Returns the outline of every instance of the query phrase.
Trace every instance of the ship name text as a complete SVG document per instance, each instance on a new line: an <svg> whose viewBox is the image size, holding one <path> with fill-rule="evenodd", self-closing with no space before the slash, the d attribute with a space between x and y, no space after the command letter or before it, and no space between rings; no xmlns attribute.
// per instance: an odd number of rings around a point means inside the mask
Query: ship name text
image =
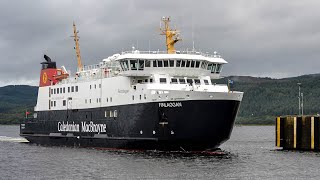
<svg viewBox="0 0 320 180"><path fill-rule="evenodd" d="M85 122L81 122L81 125L73 122L71 123L62 121L61 123L59 120L58 125L58 131L61 132L80 132L80 126L81 128L81 132L87 132L102 133L106 133L106 124L94 124L91 120L89 123Z"/></svg>
<svg viewBox="0 0 320 180"><path fill-rule="evenodd" d="M159 107L170 107L168 108L175 107L182 107L182 103L180 102L170 102L168 103L159 103Z"/></svg>

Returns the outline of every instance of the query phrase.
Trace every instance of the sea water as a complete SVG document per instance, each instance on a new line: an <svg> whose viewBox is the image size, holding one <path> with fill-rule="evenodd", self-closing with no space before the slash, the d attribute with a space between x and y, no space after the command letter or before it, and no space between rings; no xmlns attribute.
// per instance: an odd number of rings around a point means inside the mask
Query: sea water
<svg viewBox="0 0 320 180"><path fill-rule="evenodd" d="M276 150L274 140L275 131L274 126L235 126L232 133L231 139L225 143L220 147L225 153L225 155L214 156L203 154L168 153L153 151L144 152L130 151L116 151L66 147L49 147L34 145L26 143L25 139L19 137L19 126L8 126L0 125L0 179L294 179L318 179L320 176L320 153L311 152L285 151Z"/></svg>

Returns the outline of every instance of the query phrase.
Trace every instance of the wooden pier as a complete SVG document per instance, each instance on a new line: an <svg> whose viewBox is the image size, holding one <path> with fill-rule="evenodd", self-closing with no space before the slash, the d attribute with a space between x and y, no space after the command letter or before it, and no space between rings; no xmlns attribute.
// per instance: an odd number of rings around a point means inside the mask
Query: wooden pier
<svg viewBox="0 0 320 180"><path fill-rule="evenodd" d="M286 150L303 150L320 151L320 140L319 136L320 126L320 116L282 116L276 118L276 146L281 147Z"/></svg>

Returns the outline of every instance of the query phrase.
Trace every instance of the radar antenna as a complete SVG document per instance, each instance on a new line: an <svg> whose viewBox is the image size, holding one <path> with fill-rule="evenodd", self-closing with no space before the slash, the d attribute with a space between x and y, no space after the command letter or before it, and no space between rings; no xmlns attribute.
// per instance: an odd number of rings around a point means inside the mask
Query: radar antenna
<svg viewBox="0 0 320 180"><path fill-rule="evenodd" d="M78 63L78 71L82 71L82 67L83 67L82 65L80 52L79 39L81 37L78 37L78 32L80 32L76 30L76 26L74 22L73 21L73 26L74 36L70 36L73 37L74 37L75 45L76 54Z"/></svg>
<svg viewBox="0 0 320 180"><path fill-rule="evenodd" d="M161 35L165 35L166 36L166 40L167 52L169 54L174 54L176 53L175 46L174 48L175 43L182 40L183 39L179 38L179 34L180 32L175 29L174 30L169 28L170 17L162 17L162 21L164 24L164 28L161 28L161 24L160 22L160 27Z"/></svg>

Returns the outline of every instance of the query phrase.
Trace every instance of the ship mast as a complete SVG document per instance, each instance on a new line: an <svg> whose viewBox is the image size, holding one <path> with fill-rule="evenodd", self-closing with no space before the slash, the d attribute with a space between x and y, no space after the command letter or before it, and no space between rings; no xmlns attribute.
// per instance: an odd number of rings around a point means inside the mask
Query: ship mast
<svg viewBox="0 0 320 180"><path fill-rule="evenodd" d="M83 67L82 65L80 51L79 41L78 32L76 29L76 26L74 22L73 23L74 36L71 37L74 37L75 45L76 53L78 64L78 71L82 71L82 67Z"/></svg>
<svg viewBox="0 0 320 180"><path fill-rule="evenodd" d="M167 52L169 54L174 54L176 53L175 46L174 48L175 43L181 40L183 40L179 38L179 31L171 29L170 29L169 25L170 19L170 17L163 17L162 20L165 26L162 29L160 26L160 31L162 31L161 35L165 35L166 36L166 40Z"/></svg>

